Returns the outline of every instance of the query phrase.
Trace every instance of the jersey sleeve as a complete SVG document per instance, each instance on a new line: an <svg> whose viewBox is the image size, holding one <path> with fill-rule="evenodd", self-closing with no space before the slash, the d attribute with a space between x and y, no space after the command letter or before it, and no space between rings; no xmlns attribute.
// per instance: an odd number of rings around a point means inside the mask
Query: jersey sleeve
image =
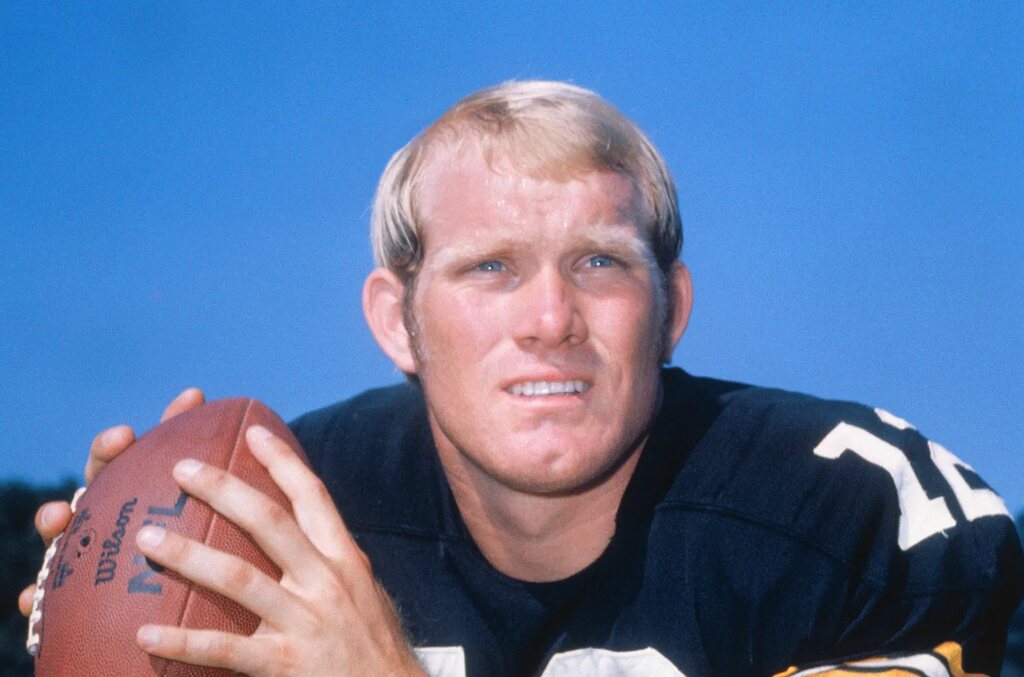
<svg viewBox="0 0 1024 677"><path fill-rule="evenodd" d="M777 677L867 674L949 676L998 675L1004 654L1008 623L1024 591L1024 561L1015 525L1001 498L963 461L936 442L930 441L905 421L882 410L857 406L850 407L816 434L819 440L813 447L818 485L809 495L827 496L830 514L807 536L841 554L857 583L846 598L833 601L842 608L833 647L820 647L809 660L802 656Z"/></svg>

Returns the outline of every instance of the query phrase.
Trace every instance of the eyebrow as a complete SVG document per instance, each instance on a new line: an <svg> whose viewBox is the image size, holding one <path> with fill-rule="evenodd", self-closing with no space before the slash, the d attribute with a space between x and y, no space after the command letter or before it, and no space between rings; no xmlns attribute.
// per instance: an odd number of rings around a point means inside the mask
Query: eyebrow
<svg viewBox="0 0 1024 677"><path fill-rule="evenodd" d="M636 236L623 234L615 227L598 227L598 233L589 233L572 244L572 249L584 250L605 251L625 256L631 256L645 263L654 262L654 255L650 243ZM495 240L483 235L474 240L445 248L436 254L435 265L442 268L469 259L494 256L498 257L512 251L534 245L531 240L506 236Z"/></svg>
<svg viewBox="0 0 1024 677"><path fill-rule="evenodd" d="M617 232L610 232L597 237L588 237L584 239L585 248L592 249L619 251L632 254L639 257L644 258L653 253L650 244L643 237L627 236Z"/></svg>
<svg viewBox="0 0 1024 677"><path fill-rule="evenodd" d="M522 241L511 238L502 238L496 241L489 240L485 242L481 239L447 247L439 251L436 255L434 266L444 268L454 263L483 256L492 256L513 250L519 246Z"/></svg>

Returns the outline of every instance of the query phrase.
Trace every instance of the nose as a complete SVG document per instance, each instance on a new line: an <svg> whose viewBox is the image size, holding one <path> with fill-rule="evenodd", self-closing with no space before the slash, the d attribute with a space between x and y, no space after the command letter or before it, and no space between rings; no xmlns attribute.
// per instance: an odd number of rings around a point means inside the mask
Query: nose
<svg viewBox="0 0 1024 677"><path fill-rule="evenodd" d="M579 344L587 338L586 322L582 313L580 291L559 269L543 268L528 279L516 292L517 317L514 331L516 341L525 348L543 347L548 349Z"/></svg>

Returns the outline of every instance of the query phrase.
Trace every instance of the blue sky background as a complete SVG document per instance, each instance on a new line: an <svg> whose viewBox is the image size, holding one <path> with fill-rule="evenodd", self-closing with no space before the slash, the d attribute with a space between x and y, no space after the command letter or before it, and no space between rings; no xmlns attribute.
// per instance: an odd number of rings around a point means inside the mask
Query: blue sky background
<svg viewBox="0 0 1024 677"><path fill-rule="evenodd" d="M718 3L520 3L481 8L476 3L310 4L140 2L135 4L14 2L0 3L0 477L51 481L80 471L90 439L99 428L121 422L149 428L169 398L188 385L202 385L212 397L254 395L289 417L399 377L372 341L361 317L358 288L372 265L367 233L368 209L377 177L390 154L462 95L509 78L564 78L599 91L640 124L663 152L679 186L686 233L684 258L694 271L697 299L692 323L674 362L699 373L867 402L897 413L974 465L1005 496L1012 511L1024 508L1024 357L1024 6L1020 3Z"/></svg>

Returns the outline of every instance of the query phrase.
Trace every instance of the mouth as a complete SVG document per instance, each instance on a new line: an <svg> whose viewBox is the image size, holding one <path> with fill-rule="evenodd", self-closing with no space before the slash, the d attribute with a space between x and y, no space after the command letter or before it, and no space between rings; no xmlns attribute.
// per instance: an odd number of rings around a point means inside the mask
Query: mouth
<svg viewBox="0 0 1024 677"><path fill-rule="evenodd" d="M541 397L563 395L574 395L583 393L590 389L591 384L582 380L548 381L528 381L516 383L506 388L506 392L515 396L530 397Z"/></svg>

